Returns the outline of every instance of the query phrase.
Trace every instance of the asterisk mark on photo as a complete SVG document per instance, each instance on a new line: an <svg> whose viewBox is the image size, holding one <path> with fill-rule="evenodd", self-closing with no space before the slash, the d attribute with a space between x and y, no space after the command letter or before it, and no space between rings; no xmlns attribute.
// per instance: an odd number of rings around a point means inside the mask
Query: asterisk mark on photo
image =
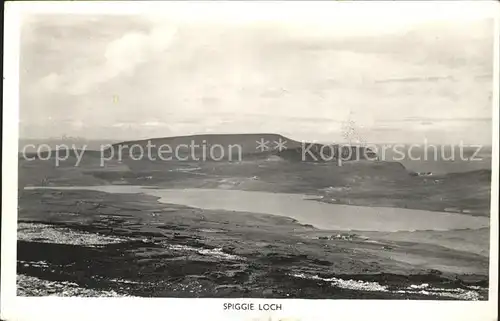
<svg viewBox="0 0 500 321"><path fill-rule="evenodd" d="M269 150L269 145L268 147L269 141L265 140L262 137L260 141L256 141L257 145L256 149L261 150L259 151L264 151Z"/></svg>
<svg viewBox="0 0 500 321"><path fill-rule="evenodd" d="M287 149L286 145L287 141L286 140L282 140L282 138L278 138L280 139L278 141L274 141L275 145L275 149L277 149L281 152L283 150Z"/></svg>

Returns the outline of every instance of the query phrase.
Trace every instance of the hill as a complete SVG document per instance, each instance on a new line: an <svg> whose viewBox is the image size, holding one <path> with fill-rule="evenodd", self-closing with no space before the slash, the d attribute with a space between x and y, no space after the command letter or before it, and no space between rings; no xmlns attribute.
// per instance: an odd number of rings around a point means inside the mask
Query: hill
<svg viewBox="0 0 500 321"><path fill-rule="evenodd" d="M124 158L137 158L149 151L153 156L161 153L164 158L170 157L175 160L186 160L194 161L202 159L207 161L218 160L251 160L276 156L284 160L294 161L321 162L336 161L339 157L342 161L363 160L374 160L378 157L373 151L361 146L348 146L336 144L322 144L307 142L300 142L278 134L266 133L259 134L212 134L154 138L145 140L129 141L114 144L107 152L107 157L116 157L120 155Z"/></svg>

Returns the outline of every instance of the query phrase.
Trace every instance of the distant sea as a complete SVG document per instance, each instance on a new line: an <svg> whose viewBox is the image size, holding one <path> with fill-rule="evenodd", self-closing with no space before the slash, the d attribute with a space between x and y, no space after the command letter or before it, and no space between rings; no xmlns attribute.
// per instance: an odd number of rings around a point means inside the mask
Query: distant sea
<svg viewBox="0 0 500 321"><path fill-rule="evenodd" d="M27 146L26 152L35 152L37 147L43 144L50 146L51 149L55 150L58 146L65 145L71 147L75 146L75 148L80 149L85 146L86 150L100 150L101 146L105 146L119 142L118 140L92 140L76 139L69 138L65 139L19 139L19 152L22 152L24 147ZM29 146L27 145L33 145L36 147Z"/></svg>
<svg viewBox="0 0 500 321"><path fill-rule="evenodd" d="M448 146L440 146L427 148L427 150L423 147L418 147L400 149L406 157L401 160L401 153L396 153L390 149L386 150L384 160L389 161L397 161L403 164L408 170L416 172L430 172L434 174L441 174L472 171L486 169L491 170L492 166L492 150L491 146L484 146L479 149L476 147L464 147L461 152L459 146Z"/></svg>

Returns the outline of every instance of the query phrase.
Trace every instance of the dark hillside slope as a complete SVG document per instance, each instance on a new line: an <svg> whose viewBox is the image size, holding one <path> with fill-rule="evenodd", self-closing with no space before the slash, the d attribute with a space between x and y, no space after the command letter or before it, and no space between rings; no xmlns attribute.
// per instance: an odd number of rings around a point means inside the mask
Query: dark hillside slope
<svg viewBox="0 0 500 321"><path fill-rule="evenodd" d="M164 158L172 157L178 160L194 161L202 159L206 161L223 159L228 160L249 160L269 157L273 155L277 156L284 160L299 161L327 162L336 160L340 157L342 161L370 159L374 160L377 155L370 150L360 146L343 146L335 144L328 145L306 142L299 142L278 134L263 133L261 134L220 134L200 135L154 138L146 140L130 141L114 144L112 148L108 150L108 157L111 153L116 157L121 154L122 158L132 157L137 158L149 149L152 155L157 155L160 150ZM266 145L259 145L262 141Z"/></svg>

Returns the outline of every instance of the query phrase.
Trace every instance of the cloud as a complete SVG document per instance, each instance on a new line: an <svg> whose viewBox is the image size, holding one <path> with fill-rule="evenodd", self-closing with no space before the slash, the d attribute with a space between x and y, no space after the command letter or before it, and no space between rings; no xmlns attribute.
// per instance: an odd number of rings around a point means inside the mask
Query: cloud
<svg viewBox="0 0 500 321"><path fill-rule="evenodd" d="M379 120L399 120L411 117L454 118L488 117L491 113L491 78L487 76L491 63L489 23L473 23L476 33L464 32L471 22L457 28L458 22L443 23L439 26L420 29L413 33L394 29L369 38L360 34L350 35L350 28L337 30L338 23L325 20L323 28L294 32L298 27L288 25L242 24L225 21L209 23L174 23L170 18L129 26L121 16L118 20L102 17L75 26L71 23L53 26L49 30L34 27L30 36L37 46L23 46L21 105L22 130L43 134L60 132L70 134L79 127L59 121L64 118L79 120L86 124L86 136L132 139L136 138L188 134L201 131L224 132L279 132L300 139L329 139L341 130L341 124L353 111L355 122L376 139L396 138L406 139L430 130L444 132L446 128L437 121L425 126L405 123L393 130L377 130ZM46 125L40 130L40 118L51 115L59 126ZM462 134L474 137L474 131L491 130L487 125ZM462 123L456 131L470 129ZM464 42L472 45L462 50Z"/></svg>
<svg viewBox="0 0 500 321"><path fill-rule="evenodd" d="M46 89L54 92L63 90L72 95L83 95L102 84L120 76L131 76L140 65L148 61L152 55L163 52L169 48L175 38L176 30L173 26L161 25L151 29L149 33L141 32L129 32L114 40L108 43L102 54L104 59L102 63L78 69L71 69L64 73L59 74L53 72L41 79L40 84Z"/></svg>
<svg viewBox="0 0 500 321"><path fill-rule="evenodd" d="M143 124L138 124L139 126L154 127L165 127L169 125L167 124L162 122L154 121L148 121L150 122L141 123Z"/></svg>

